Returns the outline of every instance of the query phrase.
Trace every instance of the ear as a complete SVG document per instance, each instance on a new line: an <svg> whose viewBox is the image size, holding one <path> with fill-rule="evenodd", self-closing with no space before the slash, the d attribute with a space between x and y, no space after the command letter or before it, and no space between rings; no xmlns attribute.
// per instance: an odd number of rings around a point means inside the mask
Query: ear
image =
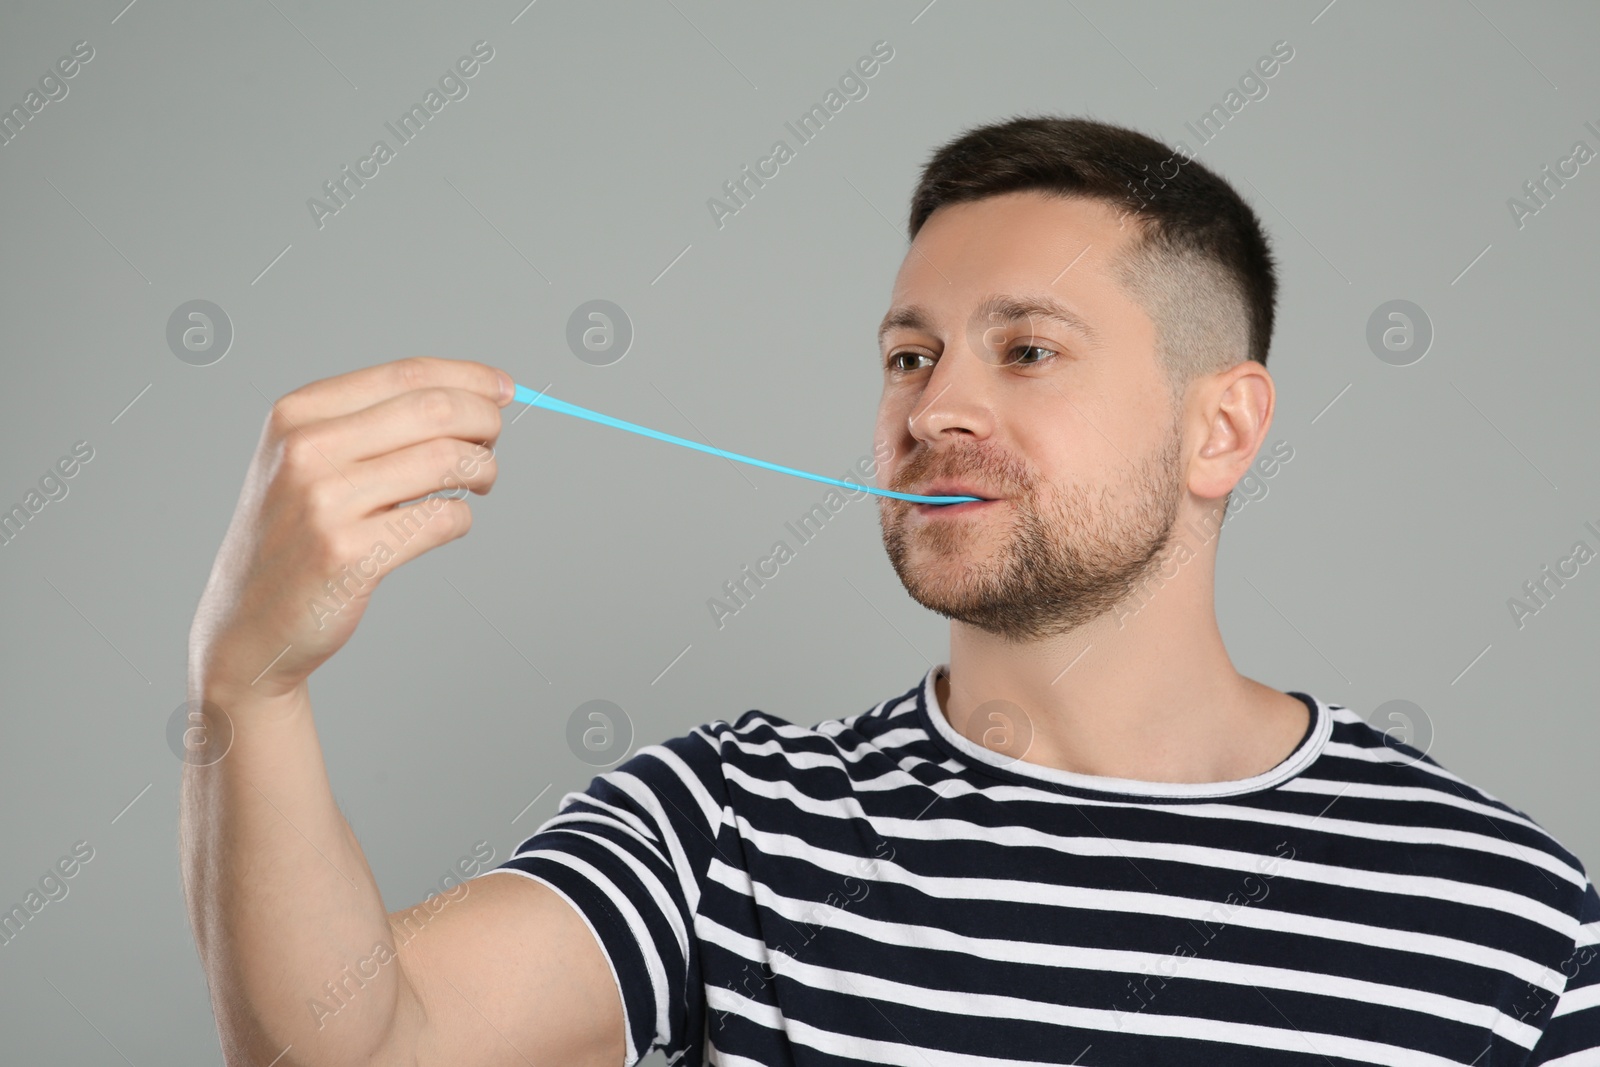
<svg viewBox="0 0 1600 1067"><path fill-rule="evenodd" d="M1275 388L1271 377L1262 363L1247 360L1206 379L1196 395L1206 419L1207 435L1190 465L1189 490L1204 499L1217 499L1229 492L1248 471L1269 430L1275 403Z"/></svg>

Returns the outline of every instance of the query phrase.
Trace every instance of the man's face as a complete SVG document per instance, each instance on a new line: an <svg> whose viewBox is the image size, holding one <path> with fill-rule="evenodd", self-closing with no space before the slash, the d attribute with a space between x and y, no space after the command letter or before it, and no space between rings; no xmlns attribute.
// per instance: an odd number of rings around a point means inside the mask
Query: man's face
<svg viewBox="0 0 1600 1067"><path fill-rule="evenodd" d="M874 436L894 449L878 474L880 487L909 493L993 497L985 503L938 506L878 497L884 546L908 594L930 610L1016 642L1064 633L1112 609L1159 560L1183 501L1186 477L1181 421L1155 353L1156 325L1109 273L1115 258L1136 235L1136 221L1111 204L1022 192L941 208L922 227L897 276L880 348L884 384ZM1056 305L1079 325L997 304ZM967 488L939 488L941 482L963 483Z"/></svg>

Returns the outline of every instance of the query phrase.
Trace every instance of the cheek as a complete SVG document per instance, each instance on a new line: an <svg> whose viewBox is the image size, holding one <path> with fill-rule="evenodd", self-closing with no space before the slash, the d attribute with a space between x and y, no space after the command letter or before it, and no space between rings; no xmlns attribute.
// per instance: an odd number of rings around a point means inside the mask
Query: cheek
<svg viewBox="0 0 1600 1067"><path fill-rule="evenodd" d="M873 428L873 442L880 455L892 447L898 456L908 450L912 441L912 434L908 421L912 410L904 397L886 393L880 403Z"/></svg>
<svg viewBox="0 0 1600 1067"><path fill-rule="evenodd" d="M1171 415L1162 404L1143 393L1131 396L1108 391L1095 392L1074 400L1057 421L1058 448L1064 456L1080 455L1096 463L1107 476L1112 475L1111 464L1126 467L1165 439Z"/></svg>
<svg viewBox="0 0 1600 1067"><path fill-rule="evenodd" d="M893 414L881 406L873 427L870 461L876 486L887 487L904 451L900 433L906 429L902 420L897 431Z"/></svg>
<svg viewBox="0 0 1600 1067"><path fill-rule="evenodd" d="M1136 464L1141 453L1137 439L1126 426L1118 426L1118 413L1076 400L1072 405L1057 405L1016 436L1008 448L1027 469L1034 483L1033 496L1037 507L1044 511L1065 508L1075 511L1116 506L1116 501L1126 492L1131 472L1130 459Z"/></svg>
<svg viewBox="0 0 1600 1067"><path fill-rule="evenodd" d="M1101 462L1100 451L1106 448L1107 418L1092 397L1071 397L1070 401L1051 390L1048 397L1041 397L1024 408L1014 408L1006 413L1009 443L1007 448L1041 480L1058 482L1085 475Z"/></svg>

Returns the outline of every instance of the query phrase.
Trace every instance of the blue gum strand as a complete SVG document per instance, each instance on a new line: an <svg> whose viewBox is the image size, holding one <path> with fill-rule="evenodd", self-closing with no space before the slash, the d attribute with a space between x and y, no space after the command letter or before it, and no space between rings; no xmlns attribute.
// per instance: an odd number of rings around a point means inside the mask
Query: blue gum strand
<svg viewBox="0 0 1600 1067"><path fill-rule="evenodd" d="M545 409L587 419L598 423L744 463L807 479L880 496L920 503L947 505L979 500L984 498L963 495L931 496L903 493L836 479L730 452L605 415L529 389L519 384L514 386L514 400Z"/></svg>

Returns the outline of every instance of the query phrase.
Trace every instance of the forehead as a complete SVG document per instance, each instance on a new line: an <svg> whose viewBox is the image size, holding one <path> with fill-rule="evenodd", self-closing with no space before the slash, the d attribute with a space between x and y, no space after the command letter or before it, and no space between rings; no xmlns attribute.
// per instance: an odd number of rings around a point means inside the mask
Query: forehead
<svg viewBox="0 0 1600 1067"><path fill-rule="evenodd" d="M1099 199L1058 197L1028 190L942 207L929 216L904 258L894 284L890 307L906 304L947 305L953 300L974 303L995 292L1047 292L1065 300L1113 296L1115 283L1108 273L1117 257L1138 234L1138 221L1120 205Z"/></svg>

